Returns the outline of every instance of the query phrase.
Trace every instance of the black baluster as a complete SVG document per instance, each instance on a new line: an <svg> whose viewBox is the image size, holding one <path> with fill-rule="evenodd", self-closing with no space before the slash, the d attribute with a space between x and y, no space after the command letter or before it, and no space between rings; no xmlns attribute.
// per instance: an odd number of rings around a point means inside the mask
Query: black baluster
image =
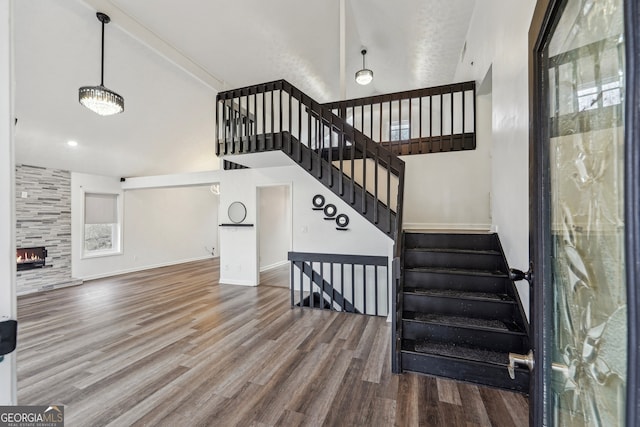
<svg viewBox="0 0 640 427"><path fill-rule="evenodd" d="M330 281L331 291L330 295L331 307L332 311L334 308L334 288L333 275L334 265L332 261L330 264Z"/></svg>
<svg viewBox="0 0 640 427"><path fill-rule="evenodd" d="M320 290L319 307L320 309L324 309L324 262L320 262L320 282L319 286ZM312 274L313 276L313 271Z"/></svg>
<svg viewBox="0 0 640 427"><path fill-rule="evenodd" d="M264 84L262 87L262 130L261 139L266 142L266 87ZM257 146L256 147L256 151L260 151L264 150L265 147L266 149L266 144L263 143L264 148L262 148L262 150Z"/></svg>
<svg viewBox="0 0 640 427"><path fill-rule="evenodd" d="M220 123L219 112L220 114L219 108L220 100L216 100L215 111L215 115L216 145L216 156L220 156Z"/></svg>
<svg viewBox="0 0 640 427"><path fill-rule="evenodd" d="M432 152L433 150L433 125L432 127L433 121L432 96L431 94L429 97L429 148L428 152Z"/></svg>
<svg viewBox="0 0 640 427"><path fill-rule="evenodd" d="M453 151L454 147L454 143L453 139L454 135L454 121L455 117L454 108L454 97L453 86L451 86L450 91L451 113L451 124L450 129L451 127L450 146L450 151Z"/></svg>
<svg viewBox="0 0 640 427"><path fill-rule="evenodd" d="M291 307L295 306L294 305L294 261L291 261L290 266L290 293Z"/></svg>
<svg viewBox="0 0 640 427"><path fill-rule="evenodd" d="M391 183L391 157L390 153L387 157L387 197L386 201L387 206L388 226L388 233L391 234L392 221L391 214L391 209L390 205L391 205L390 191Z"/></svg>
<svg viewBox="0 0 640 427"><path fill-rule="evenodd" d="M444 113L443 109L444 107L443 103L444 95L442 92L440 95L440 130L439 147L439 151L442 152L443 150L443 117Z"/></svg>
<svg viewBox="0 0 640 427"><path fill-rule="evenodd" d="M298 265L300 273L299 278L299 285L300 291L299 295L300 301L300 308L303 308L304 293L303 286L303 271L304 263L300 261L298 261Z"/></svg>
<svg viewBox="0 0 640 427"><path fill-rule="evenodd" d="M365 264L363 264L362 267L363 279L362 279L363 299L363 305L364 309L363 310L363 314L367 314L366 304L367 300L366 295L366 287L367 283L366 274L367 273Z"/></svg>
<svg viewBox="0 0 640 427"><path fill-rule="evenodd" d="M374 264L374 273L375 297L375 314L377 317L378 313L378 290L379 292L378 285L378 266Z"/></svg>
<svg viewBox="0 0 640 427"><path fill-rule="evenodd" d="M379 174L379 144L376 144L375 149L375 162L374 185L374 223L378 225L379 217L379 196L378 198Z"/></svg>
<svg viewBox="0 0 640 427"><path fill-rule="evenodd" d="M462 148L464 148L464 144L465 126L465 117L466 113L465 108L465 98L466 92L464 89L464 85L461 93L462 97L462 119L461 117L462 123L461 135L462 137L462 143L461 141Z"/></svg>
<svg viewBox="0 0 640 427"><path fill-rule="evenodd" d="M422 155L423 150L422 145L422 112L422 96L420 96L419 99L419 138L418 153Z"/></svg>
<svg viewBox="0 0 640 427"><path fill-rule="evenodd" d="M293 135L292 116L292 97L290 93L287 93L288 97L288 130L289 134L288 143L288 153L291 157L292 155L292 139Z"/></svg>
<svg viewBox="0 0 640 427"><path fill-rule="evenodd" d="M355 312L356 297L355 296L355 265L351 263L351 292L352 298L353 312Z"/></svg>
<svg viewBox="0 0 640 427"><path fill-rule="evenodd" d="M412 99L410 96L409 101L409 150L409 154L412 154L412 144L413 146L412 137Z"/></svg>

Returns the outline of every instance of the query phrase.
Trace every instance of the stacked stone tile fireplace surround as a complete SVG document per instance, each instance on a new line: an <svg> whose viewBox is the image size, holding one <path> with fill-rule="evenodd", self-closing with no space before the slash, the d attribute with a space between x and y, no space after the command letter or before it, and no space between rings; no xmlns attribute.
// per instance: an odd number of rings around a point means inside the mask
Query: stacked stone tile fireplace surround
<svg viewBox="0 0 640 427"><path fill-rule="evenodd" d="M21 295L63 287L81 284L82 280L72 279L71 270L71 172L24 165L17 165L16 170L16 248L23 248L45 246L47 251L46 263L45 267L17 272L17 294Z"/></svg>

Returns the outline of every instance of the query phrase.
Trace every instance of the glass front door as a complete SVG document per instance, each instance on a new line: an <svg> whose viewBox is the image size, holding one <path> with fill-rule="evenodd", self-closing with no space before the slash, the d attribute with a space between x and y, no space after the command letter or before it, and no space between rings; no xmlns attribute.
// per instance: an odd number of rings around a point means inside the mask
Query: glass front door
<svg viewBox="0 0 640 427"><path fill-rule="evenodd" d="M567 0L561 3L542 55L546 80L543 91L548 113L546 150L548 174L548 223L546 240L550 249L544 262L549 263L551 281L544 285L551 294L551 310L548 353L551 360L550 392L545 398L549 417L556 426L619 426L625 423L627 344L627 294L625 274L624 172L624 106L625 68L623 0Z"/></svg>

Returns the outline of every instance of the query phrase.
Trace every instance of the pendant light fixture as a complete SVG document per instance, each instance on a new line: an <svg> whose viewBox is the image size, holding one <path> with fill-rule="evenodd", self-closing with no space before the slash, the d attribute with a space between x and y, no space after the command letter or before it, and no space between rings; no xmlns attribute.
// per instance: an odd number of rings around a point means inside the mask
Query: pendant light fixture
<svg viewBox="0 0 640 427"><path fill-rule="evenodd" d="M84 106L96 113L103 116L107 116L120 113L124 111L124 100L122 96L108 89L104 85L104 25L110 22L110 17L103 13L97 12L97 18L102 24L102 45L101 68L101 81L99 86L84 86L79 89L79 102Z"/></svg>
<svg viewBox="0 0 640 427"><path fill-rule="evenodd" d="M363 58L363 68L355 73L355 78L356 82L361 85L366 85L370 83L373 79L373 71L365 67L365 56L367 52L367 49L362 49L361 53Z"/></svg>

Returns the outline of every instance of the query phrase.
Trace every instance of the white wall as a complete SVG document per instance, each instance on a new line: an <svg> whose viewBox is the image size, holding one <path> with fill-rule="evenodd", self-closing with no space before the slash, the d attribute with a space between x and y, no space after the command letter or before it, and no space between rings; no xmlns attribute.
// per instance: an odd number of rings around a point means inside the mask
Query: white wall
<svg viewBox="0 0 640 427"><path fill-rule="evenodd" d="M258 218L257 225L259 245L259 268L261 272L288 263L287 253L291 248L292 237L291 220L290 186L277 186L258 187Z"/></svg>
<svg viewBox="0 0 640 427"><path fill-rule="evenodd" d="M72 173L72 273L74 278L89 279L212 257L205 248L215 247L218 255L217 221L218 198L211 193L208 186L160 188L122 191L119 178ZM89 192L112 192L121 194L123 201L123 230L122 254L96 258L82 258L82 233L83 223L82 214L82 190Z"/></svg>
<svg viewBox="0 0 640 427"><path fill-rule="evenodd" d="M344 254L375 255L389 256L393 241L385 235L296 164L291 166L227 171L221 178L220 186L220 223L229 223L227 216L228 206L235 201L242 201L247 207L246 223L255 224L257 212L256 203L256 187L266 185L291 185L292 191L291 199L292 205L293 251ZM221 227L219 231L221 251L220 256L220 283L254 286L258 284L257 237L257 227ZM336 231L334 222L324 220L321 212L312 210L312 197L316 194L325 195L326 203L334 203L340 212L349 214L350 222L348 231Z"/></svg>
<svg viewBox="0 0 640 427"><path fill-rule="evenodd" d="M13 133L14 109L12 57L12 15L13 1L0 1L0 94L0 157L0 320L11 319L16 319L16 257L14 230L15 225L14 210L15 201L14 196L14 175L15 167ZM16 384L16 363L15 352L5 356L0 365L0 405L13 405L17 403Z"/></svg>
<svg viewBox="0 0 640 427"><path fill-rule="evenodd" d="M403 156L406 165L403 222L405 229L450 229L489 230L491 226L490 200L491 184L491 152L492 148L491 131L491 98L486 96L478 96L476 102L476 150Z"/></svg>
<svg viewBox="0 0 640 427"><path fill-rule="evenodd" d="M456 71L455 80L475 80L479 83L492 66L492 103L493 107L492 126L492 200L491 213L493 222L497 227L510 266L526 270L529 262L528 229L529 198L528 187L528 32L535 5L535 0L512 1L508 0L485 0L476 4L466 39L467 49ZM519 289L524 307L528 310L528 287L520 282Z"/></svg>

